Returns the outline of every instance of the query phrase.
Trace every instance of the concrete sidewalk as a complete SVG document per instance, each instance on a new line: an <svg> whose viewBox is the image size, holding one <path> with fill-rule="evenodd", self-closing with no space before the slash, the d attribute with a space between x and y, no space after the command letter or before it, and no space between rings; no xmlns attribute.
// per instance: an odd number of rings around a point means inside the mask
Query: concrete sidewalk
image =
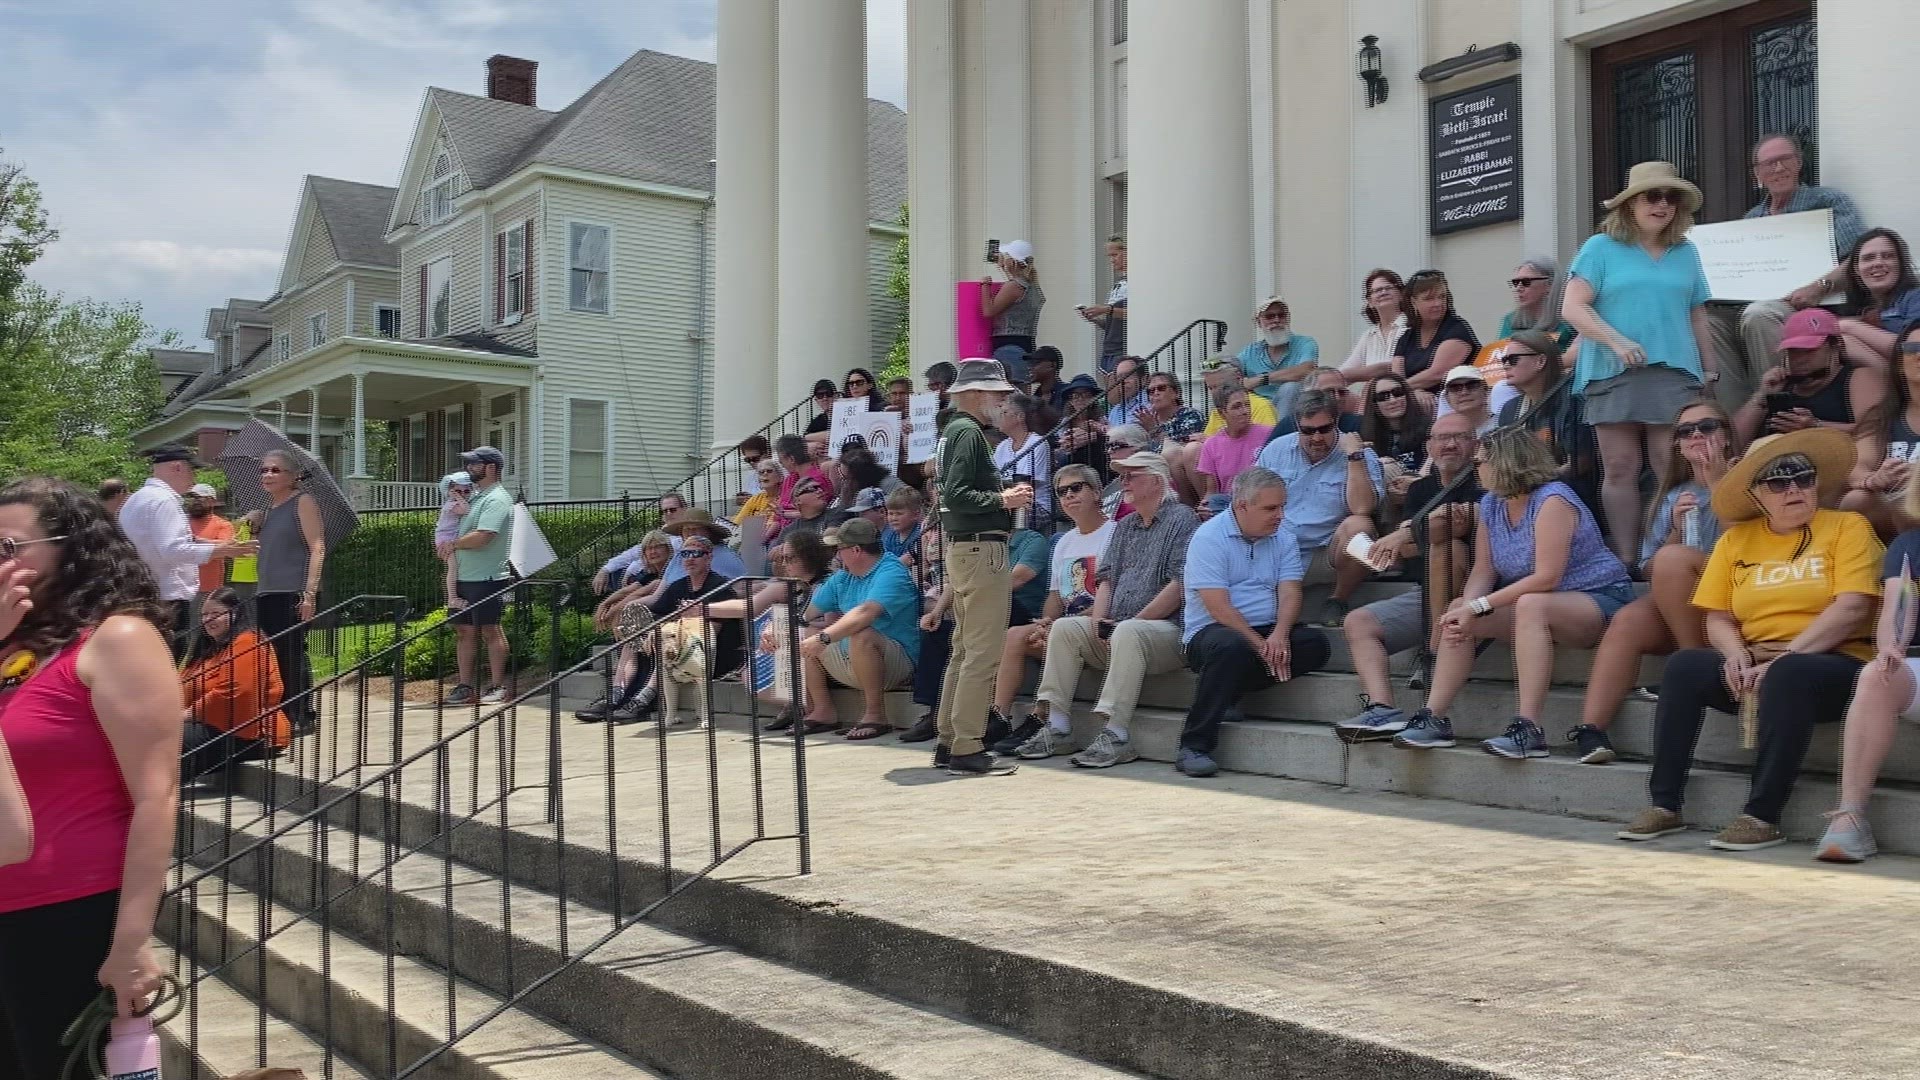
<svg viewBox="0 0 1920 1080"><path fill-rule="evenodd" d="M1803 843L1747 856L1710 852L1698 831L1638 846L1614 840L1612 825L1237 774L1193 782L1154 762L1089 773L1057 761L1025 765L1012 777L958 778L928 769L928 748L813 737L806 753L816 873L798 878L791 843L754 846L715 875L824 914L854 914L1172 993L1517 1077L1887 1077L1920 1075L1920 1048L1898 1019L1920 1001L1908 975L1920 942L1920 860L1889 856L1852 869L1815 864ZM657 859L660 737L651 724L613 729L612 767L623 858ZM605 850L608 733L567 720L561 725L569 841ZM666 736L677 867L696 869L708 852L706 733L679 728ZM737 843L751 819L745 791L750 745L738 718L724 718L716 737L724 840ZM762 743L770 833L788 831L792 820L790 739ZM514 795L516 827L538 832L543 790ZM521 710L521 757L543 746L544 710ZM1103 1023L1100 1001L1083 1002L1086 1025ZM430 794L409 781L405 799L422 803Z"/></svg>

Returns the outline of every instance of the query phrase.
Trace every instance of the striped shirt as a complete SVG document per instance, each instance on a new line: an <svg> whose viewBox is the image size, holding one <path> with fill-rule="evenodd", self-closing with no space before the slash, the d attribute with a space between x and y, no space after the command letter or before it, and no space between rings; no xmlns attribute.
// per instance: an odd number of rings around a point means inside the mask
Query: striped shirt
<svg viewBox="0 0 1920 1080"><path fill-rule="evenodd" d="M1200 521L1194 511L1170 495L1148 526L1136 512L1115 521L1112 536L1098 564L1097 583L1112 586L1112 594L1107 617L1117 621L1136 617L1167 583L1184 576L1188 544ZM1178 624L1181 616L1178 606L1166 620Z"/></svg>

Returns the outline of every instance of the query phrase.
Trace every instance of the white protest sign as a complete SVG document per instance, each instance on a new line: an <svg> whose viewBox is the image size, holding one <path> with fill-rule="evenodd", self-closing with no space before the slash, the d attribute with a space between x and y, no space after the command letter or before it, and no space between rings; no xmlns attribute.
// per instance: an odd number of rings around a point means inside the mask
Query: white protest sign
<svg viewBox="0 0 1920 1080"><path fill-rule="evenodd" d="M1833 269L1838 260L1835 250L1831 209L1820 210L1696 225L1687 234L1698 250L1713 300L1748 302L1782 298Z"/></svg>
<svg viewBox="0 0 1920 1080"><path fill-rule="evenodd" d="M909 398L907 447L905 461L916 464L928 461L933 457L937 443L938 433L936 425L940 395L936 392L915 394Z"/></svg>
<svg viewBox="0 0 1920 1080"><path fill-rule="evenodd" d="M828 453L830 457L837 460L842 446L850 436L858 434L865 438L862 429L863 419L868 413L868 401L864 398L836 400L832 407L832 421L829 433Z"/></svg>
<svg viewBox="0 0 1920 1080"><path fill-rule="evenodd" d="M898 460L902 415L894 412L865 412L860 415L857 431L879 462L885 465Z"/></svg>

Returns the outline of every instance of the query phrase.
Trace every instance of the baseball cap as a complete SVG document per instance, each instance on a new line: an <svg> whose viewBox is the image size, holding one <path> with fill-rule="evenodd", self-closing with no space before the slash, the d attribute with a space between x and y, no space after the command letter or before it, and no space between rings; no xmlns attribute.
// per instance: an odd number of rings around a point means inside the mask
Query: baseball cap
<svg viewBox="0 0 1920 1080"><path fill-rule="evenodd" d="M179 461L187 462L197 469L204 467L193 450L182 444L170 443L155 448L146 455L150 463L157 464Z"/></svg>
<svg viewBox="0 0 1920 1080"><path fill-rule="evenodd" d="M1821 308L1808 308L1796 312L1787 319L1783 326L1780 347L1784 349L1809 349L1821 347L1832 337L1838 335L1837 318L1830 312Z"/></svg>
<svg viewBox="0 0 1920 1080"><path fill-rule="evenodd" d="M880 539L878 527L870 520L856 516L844 522L826 533L823 539L830 547L863 546L879 543Z"/></svg>
<svg viewBox="0 0 1920 1080"><path fill-rule="evenodd" d="M1442 384L1444 388L1460 381L1473 381L1485 386L1485 377L1480 369L1471 365L1460 365L1450 370Z"/></svg>
<svg viewBox="0 0 1920 1080"><path fill-rule="evenodd" d="M1278 305L1286 315L1291 313L1285 301L1280 297L1276 295L1265 298L1256 305L1252 314L1256 319L1269 308Z"/></svg>
<svg viewBox="0 0 1920 1080"><path fill-rule="evenodd" d="M1229 354L1221 354L1213 357L1204 362L1202 366L1203 371L1211 371L1226 367L1231 367L1237 371L1241 369L1241 365L1237 356Z"/></svg>
<svg viewBox="0 0 1920 1080"><path fill-rule="evenodd" d="M212 485L204 483L198 483L189 488L187 495L206 498L217 498L217 491Z"/></svg>
<svg viewBox="0 0 1920 1080"><path fill-rule="evenodd" d="M1113 467L1128 472L1148 472L1170 482L1171 478L1170 469L1162 455L1155 451L1139 450L1125 458L1111 462Z"/></svg>
<svg viewBox="0 0 1920 1080"><path fill-rule="evenodd" d="M496 448L489 446L481 446L465 452L459 456L462 463L469 466L477 464L490 464L504 468L507 463L502 452Z"/></svg>
<svg viewBox="0 0 1920 1080"><path fill-rule="evenodd" d="M868 487L857 493L851 508L855 513L884 509L886 505L886 493L879 487Z"/></svg>

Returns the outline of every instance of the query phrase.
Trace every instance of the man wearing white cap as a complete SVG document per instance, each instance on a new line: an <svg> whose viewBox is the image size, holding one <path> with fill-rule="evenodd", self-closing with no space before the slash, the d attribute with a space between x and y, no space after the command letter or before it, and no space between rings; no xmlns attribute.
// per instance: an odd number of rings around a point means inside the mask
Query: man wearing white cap
<svg viewBox="0 0 1920 1080"><path fill-rule="evenodd" d="M1025 241L1013 241L999 246L995 264L1007 276L996 292L989 289L995 283L990 276L983 277L980 297L981 315L992 322L991 339L994 359L999 361L1008 378L1017 385L1030 381L1026 356L1036 348L1038 324L1045 297L1038 283L1032 245Z"/></svg>
<svg viewBox="0 0 1920 1080"><path fill-rule="evenodd" d="M1273 406L1279 427L1276 433L1283 434L1292 430L1291 404L1300 391L1301 382L1315 374L1320 354L1318 343L1313 337L1292 333L1289 307L1279 296L1270 296L1255 306L1254 317L1258 338L1239 353L1238 358L1246 388L1262 397Z"/></svg>

